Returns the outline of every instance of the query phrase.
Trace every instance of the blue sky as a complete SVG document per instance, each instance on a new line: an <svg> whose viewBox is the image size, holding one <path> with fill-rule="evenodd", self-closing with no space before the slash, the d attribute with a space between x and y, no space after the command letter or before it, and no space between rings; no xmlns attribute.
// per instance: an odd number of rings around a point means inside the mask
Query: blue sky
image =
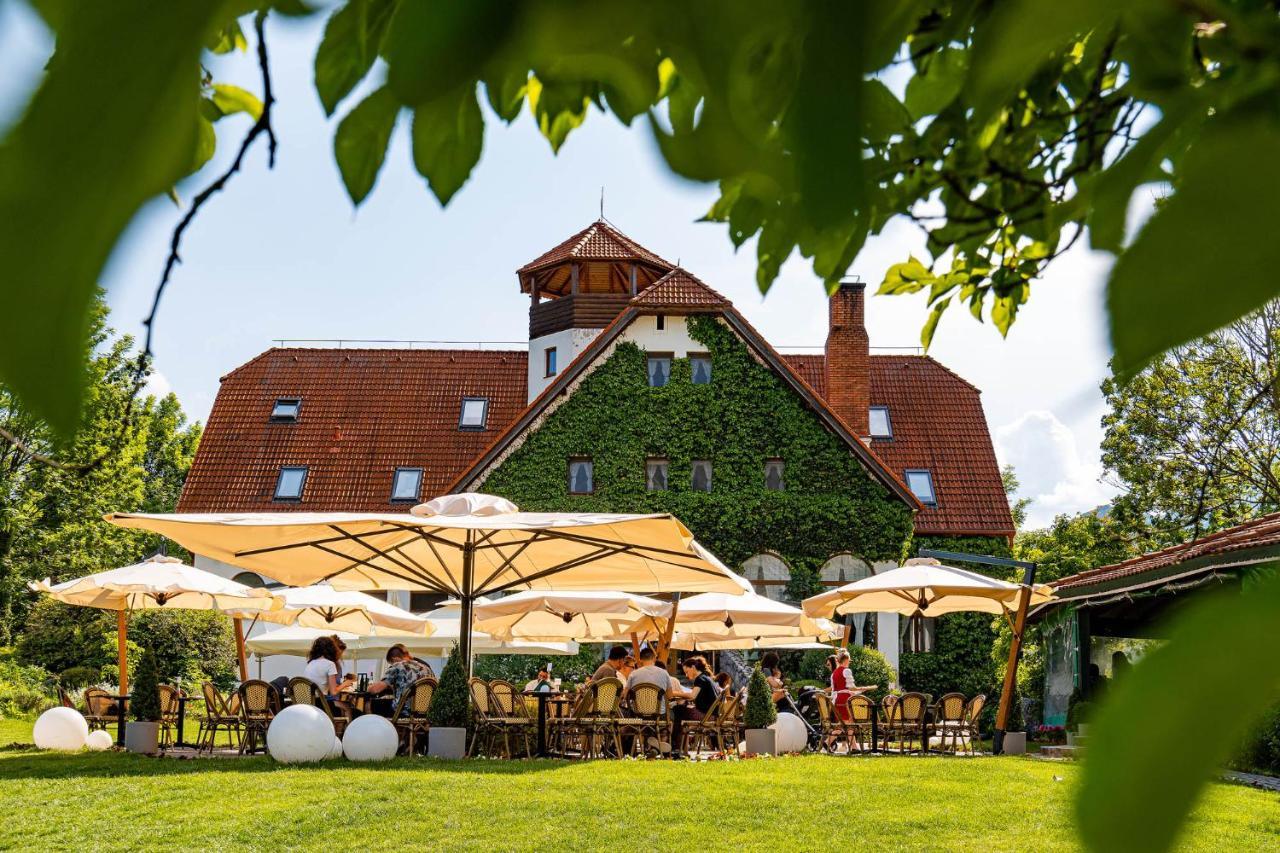
<svg viewBox="0 0 1280 853"><path fill-rule="evenodd" d="M639 242L687 268L727 296L776 346L821 346L826 328L825 295L806 262L794 256L766 299L754 287L754 243L735 254L722 225L695 223L717 195L713 187L687 183L666 171L642 122L626 129L611 117L594 112L555 157L526 114L509 128L489 118L481 164L447 210L442 210L410 163L407 121L399 125L377 186L360 210L351 209L331 154L335 120L326 120L311 83L311 64L323 17L307 21L273 21L269 26L280 150L275 171L266 169L265 145L251 152L246 170L207 206L187 235L180 265L167 294L156 331L157 387L175 391L192 417L204 420L216 394L219 377L280 339L358 338L522 342L527 336L527 299L520 295L513 270L597 218L603 186L606 217ZM1016 465L1036 523L1102 503L1112 491L1097 481L1102 400L1097 390L1109 356L1101 301L1109 258L1077 248L1040 283L1007 340L957 310L943 320L930 354L984 390L984 404L1001 459ZM112 257L104 277L115 327L137 335L165 257L169 235L182 211L164 198L143 209ZM0 129L20 113L51 47L48 34L23 5L0 0ZM873 347L915 346L925 311L921 298L880 296L869 301L868 324ZM921 250L919 234L904 222L872 240L850 271L875 285L887 266ZM219 155L180 189L184 202L226 166L249 122L241 117L219 123ZM261 90L252 55L239 54L210 63L216 79Z"/></svg>

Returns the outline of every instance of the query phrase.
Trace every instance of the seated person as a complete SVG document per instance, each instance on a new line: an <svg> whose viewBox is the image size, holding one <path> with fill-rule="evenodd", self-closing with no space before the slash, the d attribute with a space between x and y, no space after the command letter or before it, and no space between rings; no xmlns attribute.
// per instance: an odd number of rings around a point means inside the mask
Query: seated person
<svg viewBox="0 0 1280 853"><path fill-rule="evenodd" d="M618 672L619 676L625 683L631 674L639 665L636 657L632 655L628 655L624 660Z"/></svg>
<svg viewBox="0 0 1280 853"><path fill-rule="evenodd" d="M655 652L652 648L647 647L640 652L638 663L640 664L628 677L626 683L626 694L629 694L634 687L640 684L652 684L658 687L664 695L670 695L671 680L667 672L657 664Z"/></svg>
<svg viewBox="0 0 1280 853"><path fill-rule="evenodd" d="M343 677L338 686L338 693L344 693L354 691L356 687L357 681L355 673L346 673Z"/></svg>
<svg viewBox="0 0 1280 853"><path fill-rule="evenodd" d="M668 673L668 695L679 697L685 691L679 679ZM668 670L666 661L656 660L655 665L666 673Z"/></svg>
<svg viewBox="0 0 1280 853"><path fill-rule="evenodd" d="M760 665L772 692L772 697L779 710L783 710L787 703L787 692L785 684L781 676L781 671L779 667L779 658L777 653L770 651L761 658Z"/></svg>
<svg viewBox="0 0 1280 853"><path fill-rule="evenodd" d="M543 664L539 669L535 678L531 680L525 685L524 690L528 692L540 691L541 692L551 692L554 688L550 679L549 670L547 666Z"/></svg>
<svg viewBox="0 0 1280 853"><path fill-rule="evenodd" d="M615 645L610 649L607 660L598 667L589 681L594 682L609 678L617 678L622 667L629 653L625 646Z"/></svg>
<svg viewBox="0 0 1280 853"><path fill-rule="evenodd" d="M734 695L732 678L726 671L722 671L716 674L714 679L722 694L731 697Z"/></svg>
<svg viewBox="0 0 1280 853"><path fill-rule="evenodd" d="M696 655L684 659L681 664L686 677L692 684L688 690L682 689L678 692L673 692L674 696L693 700L673 708L673 740L678 751L683 746L682 733L683 724L685 720L701 721L720 695L720 690L711 677L705 659Z"/></svg>
<svg viewBox="0 0 1280 853"><path fill-rule="evenodd" d="M403 644L396 644L389 648L386 655L387 666L380 680L371 683L368 689L371 694L383 694L374 699L373 712L386 717L392 716L395 707L406 692L416 681L431 674L430 668L413 658Z"/></svg>
<svg viewBox="0 0 1280 853"><path fill-rule="evenodd" d="M333 701L337 701L339 689L339 664L341 653L332 636L318 636L312 643L302 675L319 687L326 697Z"/></svg>

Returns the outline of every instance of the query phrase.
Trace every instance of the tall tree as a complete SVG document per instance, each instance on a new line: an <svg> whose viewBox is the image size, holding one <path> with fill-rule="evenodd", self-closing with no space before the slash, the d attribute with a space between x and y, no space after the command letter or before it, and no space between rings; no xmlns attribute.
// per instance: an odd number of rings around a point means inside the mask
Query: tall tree
<svg viewBox="0 0 1280 853"><path fill-rule="evenodd" d="M1008 500L1012 517L1017 530L1021 530L1026 521L1028 509L1033 501L1029 498L1021 498L1017 497L1020 487L1020 482L1017 476L1015 468L1011 465L1004 465L1001 470L1002 484Z"/></svg>
<svg viewBox="0 0 1280 853"><path fill-rule="evenodd" d="M1235 524L1255 515L1280 509L1280 303L1272 303L1236 323L1195 342L1171 350L1125 385L1112 378L1102 384L1110 412L1104 417L1103 464L1124 492L1116 501L1113 512L1117 521L1133 530L1150 526L1155 544L1175 544Z"/></svg>
<svg viewBox="0 0 1280 853"><path fill-rule="evenodd" d="M1075 515L1058 515L1048 528L1020 532L1015 539L1014 553L1017 558L1037 563L1037 582L1047 583L1069 575L1121 561L1137 554L1142 541L1116 523L1111 516L1088 512Z"/></svg>

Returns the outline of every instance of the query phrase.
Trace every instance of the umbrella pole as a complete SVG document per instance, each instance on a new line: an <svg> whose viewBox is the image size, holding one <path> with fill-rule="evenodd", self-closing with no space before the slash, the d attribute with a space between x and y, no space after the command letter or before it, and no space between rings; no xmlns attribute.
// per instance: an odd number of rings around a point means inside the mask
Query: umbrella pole
<svg viewBox="0 0 1280 853"><path fill-rule="evenodd" d="M638 661L640 653L640 646L638 634L636 632L632 632L630 636L632 648L632 654Z"/></svg>
<svg viewBox="0 0 1280 853"><path fill-rule="evenodd" d="M1027 612L1035 576L1035 565L1031 564L1025 570L1023 584L1019 594L1016 616L1014 620L1013 633L993 736L993 754L1003 754L1003 743L1013 696Z"/></svg>
<svg viewBox="0 0 1280 853"><path fill-rule="evenodd" d="M117 612L118 654L119 682L119 695L123 696L128 694L127 628L128 624L128 610L122 609Z"/></svg>
<svg viewBox="0 0 1280 853"><path fill-rule="evenodd" d="M666 660L669 668L674 667L674 661L669 659L672 651L670 647L675 629L677 619L681 593L676 591L672 597L672 612L665 629L660 636L658 652L656 656L658 660Z"/></svg>
<svg viewBox="0 0 1280 853"><path fill-rule="evenodd" d="M474 545L471 532L467 532L467 540L463 547L462 590L459 595L460 609L459 651L462 657L464 672L467 679L472 678L472 627L474 602L473 585L474 563Z"/></svg>
<svg viewBox="0 0 1280 853"><path fill-rule="evenodd" d="M245 637L242 619L236 616L233 621L240 679L243 682L248 680L248 672L245 645Z"/></svg>

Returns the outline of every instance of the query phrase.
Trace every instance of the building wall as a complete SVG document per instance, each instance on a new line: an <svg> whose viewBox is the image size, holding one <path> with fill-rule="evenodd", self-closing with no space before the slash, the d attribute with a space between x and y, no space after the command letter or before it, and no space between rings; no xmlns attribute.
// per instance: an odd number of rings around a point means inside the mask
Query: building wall
<svg viewBox="0 0 1280 853"><path fill-rule="evenodd" d="M545 353L548 348L555 347L557 351L557 375L567 367L570 362L597 337L601 329L570 329L539 337L529 342L528 376L528 400L531 401L550 385L556 377L545 375Z"/></svg>

